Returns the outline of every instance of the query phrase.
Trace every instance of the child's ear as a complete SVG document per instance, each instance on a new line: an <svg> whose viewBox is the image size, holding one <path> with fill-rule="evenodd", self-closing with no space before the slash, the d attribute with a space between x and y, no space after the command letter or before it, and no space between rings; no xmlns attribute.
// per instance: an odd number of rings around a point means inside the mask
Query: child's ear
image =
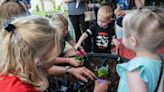
<svg viewBox="0 0 164 92"><path fill-rule="evenodd" d="M136 47L137 45L137 41L136 37L132 36L130 36L129 41L132 47Z"/></svg>

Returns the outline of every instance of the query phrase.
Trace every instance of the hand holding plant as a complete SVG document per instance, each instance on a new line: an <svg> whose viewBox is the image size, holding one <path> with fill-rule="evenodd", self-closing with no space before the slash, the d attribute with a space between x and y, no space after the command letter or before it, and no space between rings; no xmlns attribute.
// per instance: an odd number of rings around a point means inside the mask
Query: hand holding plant
<svg viewBox="0 0 164 92"><path fill-rule="evenodd" d="M98 79L97 78L95 82L94 91L92 92L107 92L110 82L106 80Z"/></svg>
<svg viewBox="0 0 164 92"><path fill-rule="evenodd" d="M81 65L81 61L77 59L72 57L73 58L68 58L68 61L67 62L71 65L77 67Z"/></svg>
<svg viewBox="0 0 164 92"><path fill-rule="evenodd" d="M76 60L80 61L80 65L83 65L85 60L85 58L80 56L76 56L74 57L75 59Z"/></svg>
<svg viewBox="0 0 164 92"><path fill-rule="evenodd" d="M84 65L83 64L85 60L84 55L85 57L86 53L84 49L82 48L84 47L79 47L74 49L76 54L74 57L74 59L80 61L80 65Z"/></svg>
<svg viewBox="0 0 164 92"><path fill-rule="evenodd" d="M110 81L106 80L107 76L108 78L109 70L108 72L109 65L105 65L107 66L102 66L98 69L96 70L97 72L98 78L96 78L94 90L94 92L107 92L109 84L110 84Z"/></svg>

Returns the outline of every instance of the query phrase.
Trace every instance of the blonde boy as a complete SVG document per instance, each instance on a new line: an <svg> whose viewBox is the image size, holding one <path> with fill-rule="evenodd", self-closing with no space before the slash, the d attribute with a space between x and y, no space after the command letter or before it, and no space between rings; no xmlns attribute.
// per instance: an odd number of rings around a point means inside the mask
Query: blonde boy
<svg viewBox="0 0 164 92"><path fill-rule="evenodd" d="M92 22L94 23L90 26L89 27L86 31L86 32L83 33L75 47L76 48L78 48L81 44L88 36L92 36L92 51L95 53L111 53L111 43L112 37L114 34L113 26L112 24L112 20L113 12L111 7L106 5L102 6L98 11L98 15L97 13L98 19L97 17L97 22Z"/></svg>

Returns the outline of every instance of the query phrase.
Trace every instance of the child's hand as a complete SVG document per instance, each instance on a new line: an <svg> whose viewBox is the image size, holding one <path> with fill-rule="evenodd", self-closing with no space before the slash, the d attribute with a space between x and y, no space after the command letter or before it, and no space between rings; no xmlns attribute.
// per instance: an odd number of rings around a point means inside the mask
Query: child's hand
<svg viewBox="0 0 164 92"><path fill-rule="evenodd" d="M116 16L120 16L120 10L119 9L115 9L114 12L114 13Z"/></svg>
<svg viewBox="0 0 164 92"><path fill-rule="evenodd" d="M78 56L82 56L82 55L81 51L76 51L76 53Z"/></svg>
<svg viewBox="0 0 164 92"><path fill-rule="evenodd" d="M125 15L125 12L122 10L116 9L115 8L114 13L116 16L121 16Z"/></svg>
<svg viewBox="0 0 164 92"><path fill-rule="evenodd" d="M77 49L76 54L79 56L85 56L86 54L86 53L83 47L81 47Z"/></svg>
<svg viewBox="0 0 164 92"><path fill-rule="evenodd" d="M117 47L119 47L120 43L116 38L113 38L112 41L115 45Z"/></svg>
<svg viewBox="0 0 164 92"><path fill-rule="evenodd" d="M77 60L74 58L69 58L68 63L73 66L77 67L81 65L81 61Z"/></svg>
<svg viewBox="0 0 164 92"><path fill-rule="evenodd" d="M106 80L100 79L97 78L95 82L94 91L95 92L107 92L109 84L110 84L110 82Z"/></svg>

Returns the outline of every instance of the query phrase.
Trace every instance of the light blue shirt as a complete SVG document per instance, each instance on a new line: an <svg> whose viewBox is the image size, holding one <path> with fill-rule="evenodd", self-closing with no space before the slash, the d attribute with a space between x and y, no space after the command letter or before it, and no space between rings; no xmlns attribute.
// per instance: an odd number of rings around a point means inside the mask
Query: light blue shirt
<svg viewBox="0 0 164 92"><path fill-rule="evenodd" d="M133 59L130 62L122 64L118 64L117 67L117 73L119 74L120 78L120 80L117 92L129 92L128 87L126 76L126 71L131 71L138 70L139 68L140 74L140 78L146 83L148 90L148 92L154 92L155 89L157 85L157 81L158 81L161 68L161 64L162 62L152 59L144 57L137 57Z"/></svg>

